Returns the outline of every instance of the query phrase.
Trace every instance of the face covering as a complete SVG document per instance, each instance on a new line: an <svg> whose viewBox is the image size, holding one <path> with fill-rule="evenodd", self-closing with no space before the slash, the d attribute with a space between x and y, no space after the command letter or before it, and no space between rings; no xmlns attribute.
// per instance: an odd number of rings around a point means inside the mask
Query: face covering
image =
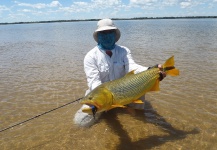
<svg viewBox="0 0 217 150"><path fill-rule="evenodd" d="M114 49L115 45L115 32L107 33L98 32L98 45L99 49L104 50L110 50Z"/></svg>

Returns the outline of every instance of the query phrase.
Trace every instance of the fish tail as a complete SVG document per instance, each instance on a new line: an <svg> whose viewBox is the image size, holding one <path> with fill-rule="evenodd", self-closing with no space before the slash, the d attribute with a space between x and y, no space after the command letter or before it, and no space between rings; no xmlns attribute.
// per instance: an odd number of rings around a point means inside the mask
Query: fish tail
<svg viewBox="0 0 217 150"><path fill-rule="evenodd" d="M167 60L166 61L163 65L163 71L167 73L165 74L168 74L172 76L176 76L179 75L179 70L175 68L174 63L175 65L174 56L171 57Z"/></svg>

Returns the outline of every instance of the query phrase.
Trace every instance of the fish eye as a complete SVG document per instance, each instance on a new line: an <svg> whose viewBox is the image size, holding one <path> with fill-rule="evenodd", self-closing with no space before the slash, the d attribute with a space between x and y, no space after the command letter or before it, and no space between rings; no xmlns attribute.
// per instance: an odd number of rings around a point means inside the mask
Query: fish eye
<svg viewBox="0 0 217 150"><path fill-rule="evenodd" d="M91 97L87 98L90 100L93 98Z"/></svg>

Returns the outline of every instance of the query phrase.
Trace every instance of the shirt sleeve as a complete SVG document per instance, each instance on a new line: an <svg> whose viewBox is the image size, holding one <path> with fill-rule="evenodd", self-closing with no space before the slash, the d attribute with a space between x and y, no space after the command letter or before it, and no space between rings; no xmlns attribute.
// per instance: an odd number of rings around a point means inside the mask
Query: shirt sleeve
<svg viewBox="0 0 217 150"><path fill-rule="evenodd" d="M84 69L86 76L89 89L91 91L95 88L102 83L100 79L100 74L95 61L94 58L88 55L86 55L84 59Z"/></svg>
<svg viewBox="0 0 217 150"><path fill-rule="evenodd" d="M125 69L126 73L127 73L133 70L136 71L133 73L138 73L144 71L148 69L148 67L145 67L140 65L136 63L135 62L132 57L131 52L128 48L125 47L126 51L126 55L124 60L125 62Z"/></svg>

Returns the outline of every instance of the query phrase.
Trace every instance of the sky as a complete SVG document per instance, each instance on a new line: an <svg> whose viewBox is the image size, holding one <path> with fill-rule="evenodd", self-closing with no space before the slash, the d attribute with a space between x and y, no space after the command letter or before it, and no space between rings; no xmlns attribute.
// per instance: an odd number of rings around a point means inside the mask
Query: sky
<svg viewBox="0 0 217 150"><path fill-rule="evenodd" d="M165 17L200 16L217 16L217 0L0 0L0 23L22 22L41 21L60 20L83 19L91 19L114 18L123 18L146 17Z"/></svg>

